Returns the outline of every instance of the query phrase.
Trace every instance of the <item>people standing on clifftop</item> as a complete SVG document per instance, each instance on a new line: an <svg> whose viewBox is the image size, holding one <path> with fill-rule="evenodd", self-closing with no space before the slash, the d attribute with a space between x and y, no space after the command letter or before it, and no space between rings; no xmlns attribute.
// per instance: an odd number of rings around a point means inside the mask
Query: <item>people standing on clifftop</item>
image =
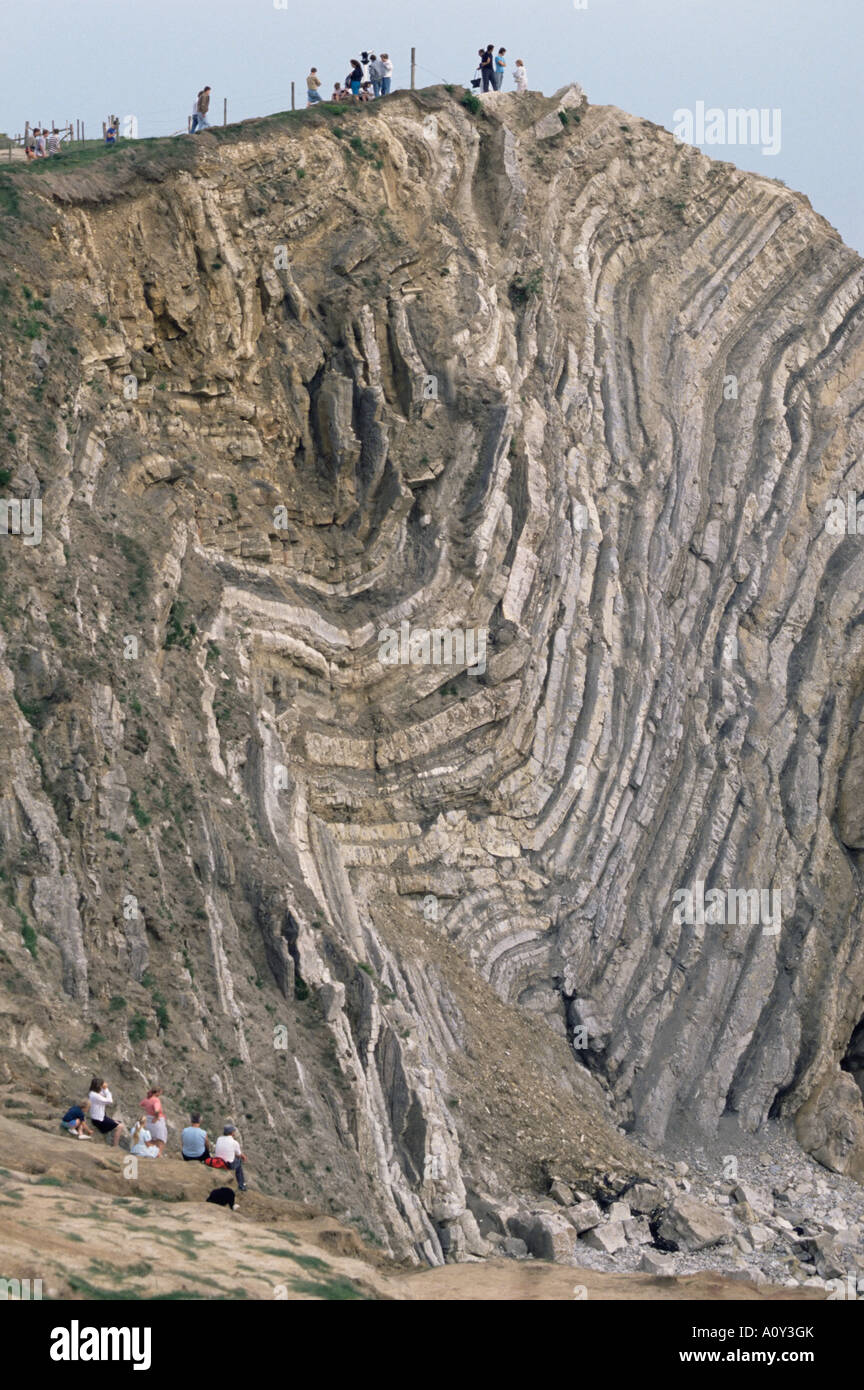
<svg viewBox="0 0 864 1390"><path fill-rule="evenodd" d="M116 1147L125 1128L123 1122L106 1116L106 1106L114 1104L113 1097L104 1079L98 1078L92 1078L89 1093L90 1120L93 1126L106 1136L113 1134L112 1146Z"/></svg>
<svg viewBox="0 0 864 1390"><path fill-rule="evenodd" d="M167 1141L167 1126L161 1099L161 1087L150 1088L145 1099L141 1104L141 1109L148 1119L151 1142L156 1146L160 1157Z"/></svg>
<svg viewBox="0 0 864 1390"><path fill-rule="evenodd" d="M310 106L316 103L320 103L322 99L318 90L321 86L321 82L317 75L317 68L312 67L306 80L307 90L307 105Z"/></svg>
<svg viewBox="0 0 864 1390"><path fill-rule="evenodd" d="M209 128L210 123L207 119L209 108L211 87L207 85L198 92L192 115L192 121L190 133L195 133L199 130Z"/></svg>
<svg viewBox="0 0 864 1390"><path fill-rule="evenodd" d="M514 79L517 92L523 92L527 91L527 73L522 59L518 59L515 64L514 71Z"/></svg>

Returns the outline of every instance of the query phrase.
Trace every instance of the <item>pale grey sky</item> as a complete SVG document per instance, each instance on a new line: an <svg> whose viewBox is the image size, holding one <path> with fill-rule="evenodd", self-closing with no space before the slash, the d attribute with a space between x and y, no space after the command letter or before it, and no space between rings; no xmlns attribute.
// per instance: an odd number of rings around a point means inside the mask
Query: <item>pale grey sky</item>
<svg viewBox="0 0 864 1390"><path fill-rule="evenodd" d="M227 95L231 120L288 108L292 78L302 104L304 76L314 62L328 91L362 49L387 50L395 63L394 86L408 86L410 47L418 48L418 86L441 80L467 83L475 68L477 47L492 42L525 61L531 88L551 93L570 80L579 80L592 102L611 103L673 129L675 110L705 107L781 110L780 153L765 156L758 145L704 145L706 153L776 177L804 192L853 247L864 252L864 192L859 174L864 121L859 73L864 36L863 0L643 0L570 0L437 0L433 5L411 6L403 0L286 0L216 0L0 0L4 39L0 70L0 131L22 131L24 123L83 118L91 135L109 112L138 115L141 135L166 134L183 128L197 88L209 82L219 119Z"/></svg>

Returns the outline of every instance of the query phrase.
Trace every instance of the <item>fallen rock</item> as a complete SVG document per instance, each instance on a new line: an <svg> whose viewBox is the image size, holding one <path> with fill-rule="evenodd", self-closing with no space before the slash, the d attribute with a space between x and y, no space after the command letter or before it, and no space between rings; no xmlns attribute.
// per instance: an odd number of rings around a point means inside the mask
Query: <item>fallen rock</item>
<svg viewBox="0 0 864 1390"><path fill-rule="evenodd" d="M628 1245L622 1222L614 1221L593 1228L579 1239L591 1248L612 1254Z"/></svg>
<svg viewBox="0 0 864 1390"><path fill-rule="evenodd" d="M555 1203L562 1207L566 1207L572 1205L574 1200L572 1191L566 1184L559 1180L554 1180L550 1186L549 1191L549 1195Z"/></svg>
<svg viewBox="0 0 864 1390"><path fill-rule="evenodd" d="M687 1196L678 1196L667 1209L656 1226L656 1236L673 1249L694 1252L711 1247L732 1236L733 1232L726 1217L719 1212Z"/></svg>
<svg viewBox="0 0 864 1390"><path fill-rule="evenodd" d="M732 1191L732 1196L739 1204L746 1204L755 1209L760 1209L765 1204L761 1194L754 1187L744 1184L736 1184Z"/></svg>
<svg viewBox="0 0 864 1390"><path fill-rule="evenodd" d="M564 1216L579 1234L600 1225L603 1218L599 1206L592 1200L587 1200L565 1210Z"/></svg>
<svg viewBox="0 0 864 1390"><path fill-rule="evenodd" d="M796 1135L800 1144L829 1170L864 1181L864 1104L861 1093L850 1073L839 1071L821 1084L797 1113L795 1124Z"/></svg>
<svg viewBox="0 0 864 1390"><path fill-rule="evenodd" d="M625 1235L629 1244L634 1245L650 1244L652 1240L650 1224L646 1217L625 1219L622 1223Z"/></svg>
<svg viewBox="0 0 864 1390"><path fill-rule="evenodd" d="M525 1242L528 1252L536 1258L553 1261L570 1259L577 1235L563 1212L552 1214L542 1212L517 1215L509 1221L511 1233Z"/></svg>
<svg viewBox="0 0 864 1390"><path fill-rule="evenodd" d="M766 1226L760 1223L755 1223L747 1227L747 1238L755 1248L760 1248L767 1245L773 1241L774 1237L774 1233Z"/></svg>
<svg viewBox="0 0 864 1390"><path fill-rule="evenodd" d="M527 1244L522 1240L516 1237L511 1236L504 1239L501 1246L502 1253L505 1257L513 1259L523 1259L527 1258L529 1253Z"/></svg>
<svg viewBox="0 0 864 1390"><path fill-rule="evenodd" d="M623 1222L631 1219L632 1214L630 1206L625 1202L621 1201L617 1201L612 1203L608 1209L608 1217L610 1221L618 1221Z"/></svg>
<svg viewBox="0 0 864 1390"><path fill-rule="evenodd" d="M670 1276L674 1274L674 1267L670 1258L656 1251L651 1250L643 1253L638 1267L639 1271L660 1276Z"/></svg>
<svg viewBox="0 0 864 1390"><path fill-rule="evenodd" d="M833 1237L827 1234L821 1234L814 1237L803 1237L799 1243L799 1248L815 1265L818 1275L825 1279L842 1277L846 1272L846 1262Z"/></svg>
<svg viewBox="0 0 864 1390"><path fill-rule="evenodd" d="M649 1215L656 1210L663 1204L664 1198L662 1190L655 1184L647 1182L638 1182L623 1193L633 1213Z"/></svg>

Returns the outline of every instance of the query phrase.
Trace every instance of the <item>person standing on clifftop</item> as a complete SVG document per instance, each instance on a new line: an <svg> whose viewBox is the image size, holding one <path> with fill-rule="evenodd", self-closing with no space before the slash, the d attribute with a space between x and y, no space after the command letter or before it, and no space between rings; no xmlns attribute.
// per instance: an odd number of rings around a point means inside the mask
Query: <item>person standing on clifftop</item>
<svg viewBox="0 0 864 1390"><path fill-rule="evenodd" d="M479 66L482 80L482 93L495 89L494 60L493 53L494 47L491 43L486 49L480 51L480 62Z"/></svg>
<svg viewBox="0 0 864 1390"><path fill-rule="evenodd" d="M390 93L391 89L393 68L393 64L387 53L382 53L379 63L379 70L381 74L381 86L380 95L384 96Z"/></svg>
<svg viewBox="0 0 864 1390"><path fill-rule="evenodd" d="M141 1109L148 1118L150 1135L152 1144L157 1147L157 1155L160 1157L167 1141L167 1126L161 1099L161 1088L156 1087L149 1090L146 1098L141 1104Z"/></svg>
<svg viewBox="0 0 864 1390"><path fill-rule="evenodd" d="M362 66L357 59L351 58L351 70L346 79L346 84L350 89L351 94L355 101L358 99L362 83L364 79L363 70Z"/></svg>
<svg viewBox="0 0 864 1390"><path fill-rule="evenodd" d="M381 95L381 86L382 74L380 62L376 55L373 52L370 56L367 71L368 78L372 85L374 99Z"/></svg>
<svg viewBox="0 0 864 1390"><path fill-rule="evenodd" d="M321 82L317 75L317 68L312 67L306 80L307 86L307 105L310 106L321 102L322 99L318 90L321 86Z"/></svg>
<svg viewBox="0 0 864 1390"><path fill-rule="evenodd" d="M499 91L502 89L506 64L505 56L506 52L506 48L500 47L495 60L495 89Z"/></svg>
<svg viewBox="0 0 864 1390"><path fill-rule="evenodd" d="M190 133L195 133L199 130L209 128L210 123L207 119L209 108L211 87L207 85L198 93L193 112Z"/></svg>
<svg viewBox="0 0 864 1390"><path fill-rule="evenodd" d="M514 71L514 80L517 92L523 92L527 91L527 73L522 59L516 60Z"/></svg>

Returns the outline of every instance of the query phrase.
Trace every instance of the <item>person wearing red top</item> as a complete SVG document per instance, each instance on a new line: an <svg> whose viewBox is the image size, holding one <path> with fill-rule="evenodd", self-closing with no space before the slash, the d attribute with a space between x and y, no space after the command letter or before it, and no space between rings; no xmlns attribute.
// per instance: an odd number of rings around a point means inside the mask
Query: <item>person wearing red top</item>
<svg viewBox="0 0 864 1390"><path fill-rule="evenodd" d="M161 1099L161 1088L156 1087L150 1089L145 1100L141 1102L141 1109L147 1117L149 1130L152 1144L158 1147L158 1156L162 1156L162 1152L167 1141L167 1126Z"/></svg>

